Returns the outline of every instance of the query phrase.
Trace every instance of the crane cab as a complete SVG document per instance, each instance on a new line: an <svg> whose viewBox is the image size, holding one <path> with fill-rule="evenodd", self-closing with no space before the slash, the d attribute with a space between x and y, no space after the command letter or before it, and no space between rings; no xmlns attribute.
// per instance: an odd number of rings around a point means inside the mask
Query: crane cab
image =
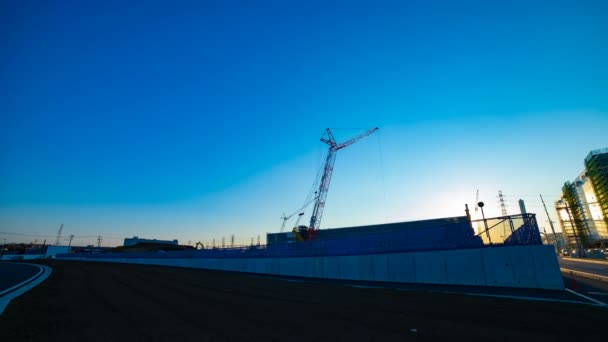
<svg viewBox="0 0 608 342"><path fill-rule="evenodd" d="M309 241L313 240L316 232L316 230L307 226L303 225L299 225L301 226L295 227L293 228L292 233L293 231L294 240L300 242Z"/></svg>

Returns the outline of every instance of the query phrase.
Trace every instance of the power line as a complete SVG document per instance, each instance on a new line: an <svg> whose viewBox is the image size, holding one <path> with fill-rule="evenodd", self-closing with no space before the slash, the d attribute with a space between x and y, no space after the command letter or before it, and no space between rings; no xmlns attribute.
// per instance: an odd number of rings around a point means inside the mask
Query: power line
<svg viewBox="0 0 608 342"><path fill-rule="evenodd" d="M11 235L19 236L36 237L44 237L49 238L56 237L56 235L31 234L18 233L10 232L0 232L0 234ZM73 238L96 238L100 236L98 235L93 235L89 236L81 235L83 236L78 235L74 235ZM105 239L124 239L124 237L108 236L101 236Z"/></svg>
<svg viewBox="0 0 608 342"><path fill-rule="evenodd" d="M0 232L0 234L13 235L21 236L36 237L55 237L55 235L40 235L26 234L18 233L4 232Z"/></svg>

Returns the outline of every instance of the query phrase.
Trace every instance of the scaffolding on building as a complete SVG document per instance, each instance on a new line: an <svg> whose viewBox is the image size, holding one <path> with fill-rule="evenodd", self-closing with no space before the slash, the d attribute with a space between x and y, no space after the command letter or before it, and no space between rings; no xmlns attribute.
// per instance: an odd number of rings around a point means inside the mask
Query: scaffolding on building
<svg viewBox="0 0 608 342"><path fill-rule="evenodd" d="M591 151L585 159L586 174L594 189L598 204L602 212L604 221L607 227L608 225L608 148Z"/></svg>

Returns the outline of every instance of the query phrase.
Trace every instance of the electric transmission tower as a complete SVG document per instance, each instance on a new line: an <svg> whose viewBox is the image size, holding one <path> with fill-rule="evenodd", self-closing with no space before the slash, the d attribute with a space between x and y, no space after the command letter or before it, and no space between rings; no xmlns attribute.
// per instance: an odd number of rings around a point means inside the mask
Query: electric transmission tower
<svg viewBox="0 0 608 342"><path fill-rule="evenodd" d="M498 196L502 214L502 216L508 216L507 207L505 201L505 197L500 189L498 192Z"/></svg>

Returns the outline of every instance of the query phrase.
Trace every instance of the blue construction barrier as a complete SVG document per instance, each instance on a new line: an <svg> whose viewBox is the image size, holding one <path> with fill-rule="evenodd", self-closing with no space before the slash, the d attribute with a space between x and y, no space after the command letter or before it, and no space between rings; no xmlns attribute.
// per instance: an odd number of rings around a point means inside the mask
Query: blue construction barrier
<svg viewBox="0 0 608 342"><path fill-rule="evenodd" d="M294 240L260 246L252 246L232 248L193 249L178 251L87 253L60 254L60 258L78 257L95 258L256 258L308 257L325 256L339 256L428 251L479 248L490 245L494 247L520 245L533 245L542 244L534 215L529 214L491 219L497 222L489 231L499 224L506 222L514 227L514 221L518 227L505 239L492 244L484 242L485 232L475 235L470 221L458 218L447 220L434 220L432 225L418 223L414 224L406 223L407 229L400 229L395 224L350 228L344 228L349 235L337 235L339 229L335 229L324 237L310 241L298 242ZM373 233L374 229L381 232Z"/></svg>

